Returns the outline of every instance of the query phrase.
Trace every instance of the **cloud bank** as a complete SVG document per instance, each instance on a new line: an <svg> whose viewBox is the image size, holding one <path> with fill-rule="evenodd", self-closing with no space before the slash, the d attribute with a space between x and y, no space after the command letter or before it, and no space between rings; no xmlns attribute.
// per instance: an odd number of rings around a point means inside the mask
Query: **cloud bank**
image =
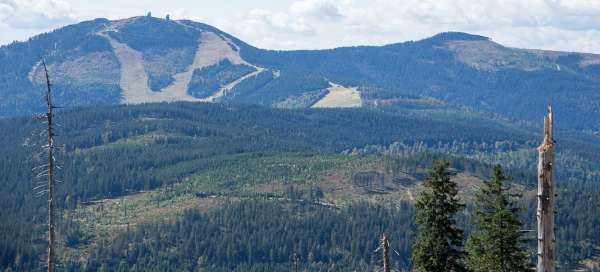
<svg viewBox="0 0 600 272"><path fill-rule="evenodd" d="M31 35L81 20L104 17L108 14L123 14L126 6L128 16L143 15L149 8L157 14L171 13L171 18L189 18L211 24L244 40L251 44L262 48L288 50L293 49L318 49L357 45L380 45L411 40L419 40L444 31L462 31L489 37L502 44L513 47L600 53L600 1L596 0L374 0L271 0L261 0L250 6L255 8L244 8L216 15L200 13L209 5L216 7L222 4L224 9L241 5L233 2L225 4L212 1L191 1L175 0L164 2L141 3L137 1L117 1L95 2L96 12L91 7L80 11L73 7L92 6L91 4L75 5L75 0L0 0L0 43L4 44L16 39L24 39Z"/></svg>
<svg viewBox="0 0 600 272"><path fill-rule="evenodd" d="M70 8L69 4L65 2L57 0L0 0L0 22L16 29L28 29L45 28L68 23L74 22L75 18L73 12Z"/></svg>
<svg viewBox="0 0 600 272"><path fill-rule="evenodd" d="M78 22L75 13L68 3L60 0L0 0L0 42L5 43L42 32L46 31L68 24Z"/></svg>
<svg viewBox="0 0 600 272"><path fill-rule="evenodd" d="M482 0L476 1L462 0L299 0L291 3L287 10L281 11L258 9L235 15L234 20L229 19L215 22L218 26L239 36L260 47L275 49L305 49L328 48L346 45L378 45L409 40L417 40L445 31L462 31L487 36L498 42L515 47L548 49L552 50L600 52L600 1L588 0Z"/></svg>

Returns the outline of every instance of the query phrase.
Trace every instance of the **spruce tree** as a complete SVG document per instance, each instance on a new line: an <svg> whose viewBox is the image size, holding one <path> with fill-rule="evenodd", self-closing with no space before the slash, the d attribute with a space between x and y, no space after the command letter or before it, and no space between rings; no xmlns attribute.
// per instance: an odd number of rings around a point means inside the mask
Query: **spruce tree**
<svg viewBox="0 0 600 272"><path fill-rule="evenodd" d="M528 256L525 250L522 228L522 223L518 217L520 210L514 201L518 195L511 193L505 183L509 179L504 174L499 164L493 170L491 180L486 183L478 195L474 223L477 229L469 238L467 244L467 264L469 269L474 272L508 272L531 271L531 267L528 261Z"/></svg>
<svg viewBox="0 0 600 272"><path fill-rule="evenodd" d="M412 258L415 271L426 272L437 272L448 271L452 272L461 271L466 271L464 263L463 238L463 231L457 227L456 215L464 206L460 202L457 196L458 191L456 183L450 180L450 174L448 170L449 162L445 161L437 161L430 171L428 179L424 182L425 190L420 194L415 206L416 208L416 215L415 220L418 225L419 234L413 246L413 254Z"/></svg>

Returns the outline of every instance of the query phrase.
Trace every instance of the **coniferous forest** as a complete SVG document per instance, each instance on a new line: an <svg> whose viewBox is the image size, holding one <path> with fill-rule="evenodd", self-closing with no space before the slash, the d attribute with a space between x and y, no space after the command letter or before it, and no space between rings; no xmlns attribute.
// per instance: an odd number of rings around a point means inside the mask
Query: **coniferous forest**
<svg viewBox="0 0 600 272"><path fill-rule="evenodd" d="M389 1L352 0L224 1L149 1L0 0L0 272L33 271L161 271L269 272L274 271L411 272L600 272L600 59L598 27L600 1ZM186 16L211 21L215 26L182 18Z"/></svg>
<svg viewBox="0 0 600 272"><path fill-rule="evenodd" d="M451 263L454 271L491 271L486 265L508 267L506 271L524 271L535 262L535 234L526 230L535 230L536 156L541 135L505 121L475 114L424 114L412 109L401 114L349 109L322 109L281 110L248 105L190 103L180 102L65 110L57 112L57 141L65 146L58 154L58 267L62 271L374 271L382 268L381 234L390 237L390 266L399 271L441 271ZM6 149L0 156L0 182L4 185L0 191L0 266L7 271L44 270L46 202L32 191L36 178L32 169L42 162L43 124L34 117L0 119L1 145ZM557 151L557 237L559 270L594 269L593 261L600 255L597 211L600 207L597 164L600 147L588 138L566 137L566 131ZM508 250L488 255L491 244ZM445 251L452 252L453 258L427 255ZM497 256L510 256L512 263L497 262ZM491 221L508 226L498 229ZM439 240L451 241L444 247ZM441 194L448 201L439 203ZM433 223L444 217L444 223Z"/></svg>

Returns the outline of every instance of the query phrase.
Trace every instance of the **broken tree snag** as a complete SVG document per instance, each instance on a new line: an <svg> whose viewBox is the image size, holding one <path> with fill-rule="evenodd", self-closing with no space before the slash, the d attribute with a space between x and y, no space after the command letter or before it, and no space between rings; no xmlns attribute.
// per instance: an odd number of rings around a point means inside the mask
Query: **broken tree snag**
<svg viewBox="0 0 600 272"><path fill-rule="evenodd" d="M47 143L46 147L48 156L47 173L48 180L47 181L48 205L48 246L47 267L47 271L51 272L55 271L55 214L55 202L54 198L55 186L55 179L54 175L55 169L55 158L54 153L55 149L54 132L54 116L53 109L55 108L52 102L51 91L51 84L45 62L42 58L42 62L45 74L47 88L45 97L47 106L46 120L47 122Z"/></svg>
<svg viewBox="0 0 600 272"><path fill-rule="evenodd" d="M538 149L539 154L538 169L538 184L537 205L538 255L537 272L555 272L556 251L554 227L555 205L555 189L553 172L554 160L553 119L551 106L549 106L547 115L544 119L544 136L542 144Z"/></svg>
<svg viewBox="0 0 600 272"><path fill-rule="evenodd" d="M381 246L383 253L383 272L390 272L391 268L390 269L389 256L389 241L386 235L384 233L381 240Z"/></svg>

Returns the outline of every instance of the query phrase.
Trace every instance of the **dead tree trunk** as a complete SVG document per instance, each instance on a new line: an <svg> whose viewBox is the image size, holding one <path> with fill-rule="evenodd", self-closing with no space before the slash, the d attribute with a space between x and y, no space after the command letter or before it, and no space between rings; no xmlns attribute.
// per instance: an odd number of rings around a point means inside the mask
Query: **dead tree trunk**
<svg viewBox="0 0 600 272"><path fill-rule="evenodd" d="M390 269L389 258L389 242L387 237L384 233L381 240L381 246L383 254L383 272L390 272L391 268Z"/></svg>
<svg viewBox="0 0 600 272"><path fill-rule="evenodd" d="M53 272L55 267L55 201L54 196L55 184L54 169L55 171L54 142L54 134L53 111L54 107L52 103L51 94L51 86L49 77L45 62L42 59L46 79L47 87L46 95L47 109L46 117L47 123L47 147L46 145L48 156L48 179L47 183L48 191L48 253L47 260L48 272Z"/></svg>
<svg viewBox="0 0 600 272"><path fill-rule="evenodd" d="M539 153L538 172L537 216L538 244L538 255L537 272L555 272L556 251L555 244L554 222L555 210L555 189L553 173L554 159L553 120L551 107L548 107L548 114L544 120L544 137L542 145L538 149Z"/></svg>

